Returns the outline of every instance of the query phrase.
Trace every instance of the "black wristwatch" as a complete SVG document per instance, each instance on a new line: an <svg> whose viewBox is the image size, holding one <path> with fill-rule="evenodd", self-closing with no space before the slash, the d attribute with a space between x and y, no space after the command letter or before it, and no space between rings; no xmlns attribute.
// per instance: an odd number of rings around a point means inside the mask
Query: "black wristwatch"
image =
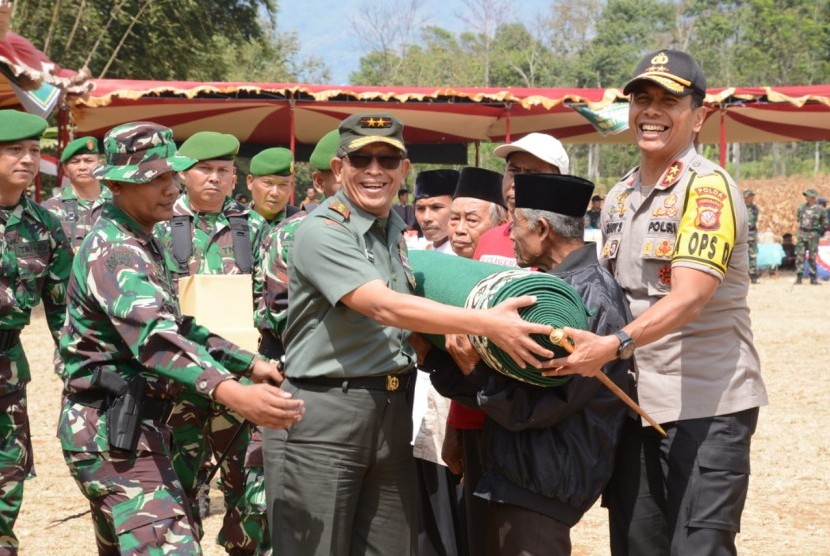
<svg viewBox="0 0 830 556"><path fill-rule="evenodd" d="M617 358L624 360L630 359L633 356L635 348L634 340L624 331L620 330L614 334L619 340L620 344L617 350Z"/></svg>

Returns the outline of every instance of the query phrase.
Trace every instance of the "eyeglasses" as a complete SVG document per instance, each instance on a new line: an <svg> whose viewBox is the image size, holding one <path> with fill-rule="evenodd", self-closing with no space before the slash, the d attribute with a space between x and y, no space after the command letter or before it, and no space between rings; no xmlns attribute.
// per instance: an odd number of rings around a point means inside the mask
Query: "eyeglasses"
<svg viewBox="0 0 830 556"><path fill-rule="evenodd" d="M377 160L378 164L383 168L389 170L397 169L400 165L403 159L403 157L399 155L390 155L388 154L374 155L355 153L351 153L346 155L352 167L359 169L364 169L370 166L373 160Z"/></svg>

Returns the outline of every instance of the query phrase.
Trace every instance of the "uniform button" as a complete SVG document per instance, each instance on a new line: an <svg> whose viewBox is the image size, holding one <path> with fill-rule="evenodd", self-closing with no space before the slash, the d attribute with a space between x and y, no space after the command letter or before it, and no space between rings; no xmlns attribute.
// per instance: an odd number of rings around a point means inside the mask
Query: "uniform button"
<svg viewBox="0 0 830 556"><path fill-rule="evenodd" d="M207 381L203 380L204 381L200 381L199 385L199 389L201 390L205 390L207 387Z"/></svg>

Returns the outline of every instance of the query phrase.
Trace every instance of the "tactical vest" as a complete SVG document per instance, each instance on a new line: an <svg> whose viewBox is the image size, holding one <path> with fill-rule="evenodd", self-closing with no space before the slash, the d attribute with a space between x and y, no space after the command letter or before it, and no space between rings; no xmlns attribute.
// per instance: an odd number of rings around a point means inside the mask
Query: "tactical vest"
<svg viewBox="0 0 830 556"><path fill-rule="evenodd" d="M192 254L193 244L192 215L176 215L171 219L172 253L178 267L177 273L187 275L189 274L188 261ZM250 274L253 266L252 245L250 234L250 227L247 216L229 216L228 219L232 234L235 263L243 274Z"/></svg>

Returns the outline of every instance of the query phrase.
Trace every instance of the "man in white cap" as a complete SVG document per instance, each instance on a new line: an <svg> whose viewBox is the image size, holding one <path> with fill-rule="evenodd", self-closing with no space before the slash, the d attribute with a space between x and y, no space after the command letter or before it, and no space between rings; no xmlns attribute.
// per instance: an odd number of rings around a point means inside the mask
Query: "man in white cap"
<svg viewBox="0 0 830 556"><path fill-rule="evenodd" d="M497 147L493 154L506 160L503 175L503 196L508 208L510 222L497 227L484 234L480 240L473 258L487 262L509 266L517 266L512 243L509 237L509 229L515 204L514 177L518 174L540 173L545 174L567 174L569 170L569 158L561 142L550 135L539 133L531 133L517 141Z"/></svg>

